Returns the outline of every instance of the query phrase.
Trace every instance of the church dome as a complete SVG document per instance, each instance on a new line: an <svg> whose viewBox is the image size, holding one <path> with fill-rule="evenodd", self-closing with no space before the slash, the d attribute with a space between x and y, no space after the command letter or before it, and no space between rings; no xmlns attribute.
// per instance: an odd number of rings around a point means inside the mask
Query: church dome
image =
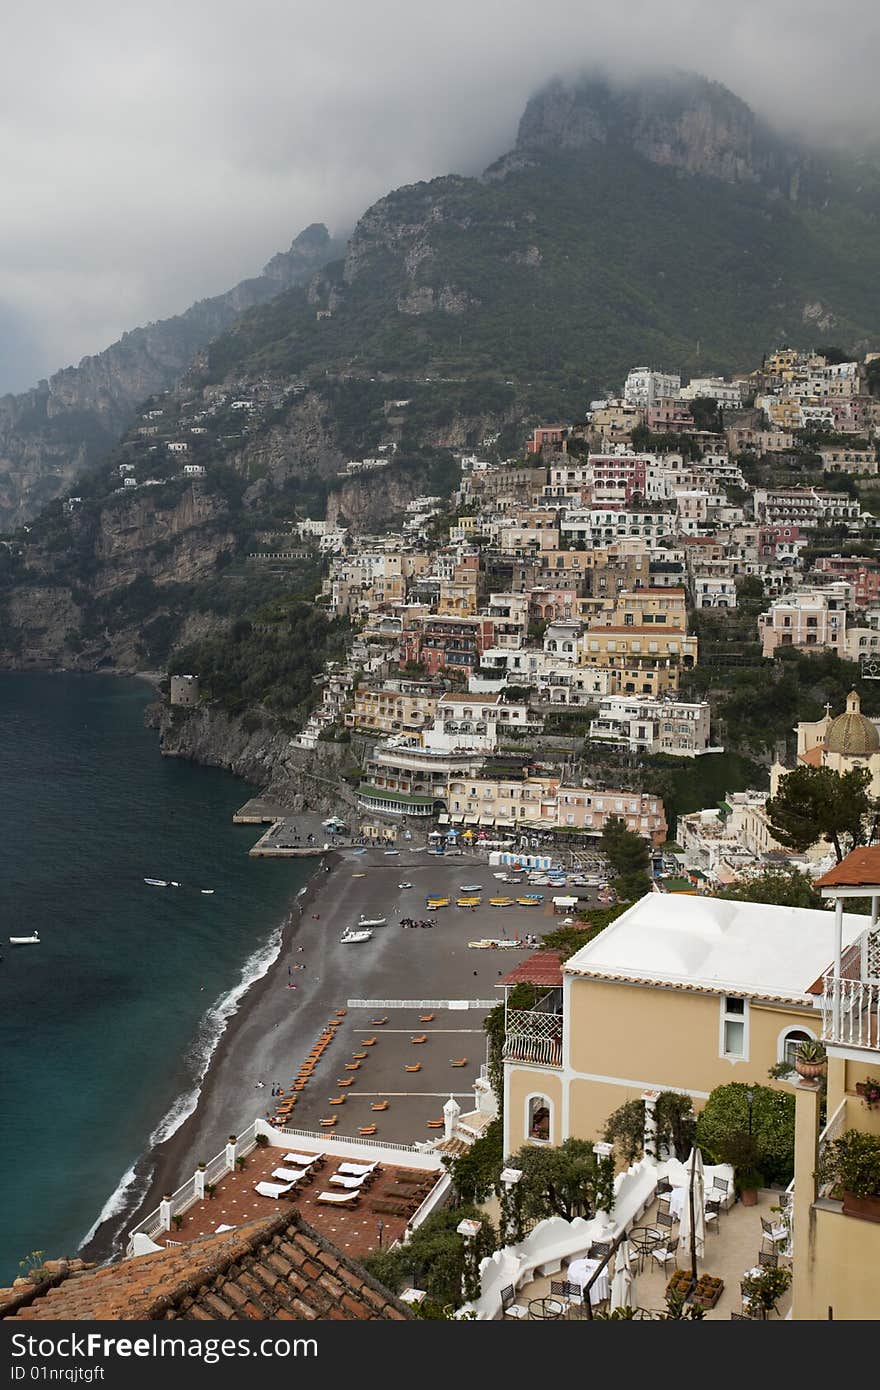
<svg viewBox="0 0 880 1390"><path fill-rule="evenodd" d="M826 752L852 757L867 757L880 751L880 735L871 720L861 714L859 695L854 691L848 696L846 712L834 719L829 727L825 744Z"/></svg>

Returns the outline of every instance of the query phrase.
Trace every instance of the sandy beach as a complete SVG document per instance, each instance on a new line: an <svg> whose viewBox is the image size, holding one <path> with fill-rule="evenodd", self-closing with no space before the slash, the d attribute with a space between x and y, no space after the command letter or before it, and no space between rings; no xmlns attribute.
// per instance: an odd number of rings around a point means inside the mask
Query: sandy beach
<svg viewBox="0 0 880 1390"><path fill-rule="evenodd" d="M479 951L467 947L470 939L539 935L554 928L550 889L544 888L545 902L533 907L490 907L488 897L517 891L493 878L484 855L434 856L409 847L392 856L375 847L359 854L348 848L327 853L285 917L280 954L265 976L251 986L221 1039L204 1080L197 1108L172 1138L145 1155L139 1168L141 1176L153 1170L149 1188L137 1211L104 1224L88 1247L90 1257L105 1258L143 1214L155 1207L163 1191L176 1189L197 1167L221 1150L227 1138L273 1110L272 1087L276 1081L287 1087L330 1015L339 1008L348 1008L339 1048L323 1059L288 1123L295 1128L318 1130L321 1117L337 1114L337 1135L356 1134L359 1127L381 1118L381 1138L405 1143L434 1137L426 1122L441 1116L443 1102L452 1090L464 1111L472 1106L470 1087L485 1060L484 1007L435 1012L433 1022L420 1026L416 1010L386 1010L387 1025L369 1028L378 1010L349 1008L351 1000L500 1000L499 980L533 947ZM328 1110L329 1098L340 1094L341 1057L355 1051L365 1035L382 1035L345 1090L345 1104ZM388 918L367 943L342 944L339 936L362 916ZM475 910L454 906L462 884L481 883L483 904ZM424 901L430 893L450 896L450 907L427 912ZM400 918L432 920L432 928L402 929ZM369 1108L377 1098L389 1099L388 1112L376 1117ZM410 1038L424 1035L428 1042L415 1046ZM467 1065L453 1069L451 1062L463 1058ZM419 1062L418 1074L403 1070Z"/></svg>

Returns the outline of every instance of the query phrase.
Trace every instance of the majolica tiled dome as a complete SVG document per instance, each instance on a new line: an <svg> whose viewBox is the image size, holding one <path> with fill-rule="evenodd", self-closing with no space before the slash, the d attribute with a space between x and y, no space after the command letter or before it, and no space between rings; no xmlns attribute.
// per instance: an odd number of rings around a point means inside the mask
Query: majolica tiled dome
<svg viewBox="0 0 880 1390"><path fill-rule="evenodd" d="M867 757L880 750L880 735L872 721L860 713L860 702L858 694L854 691L848 696L846 712L834 719L829 728L825 742L826 752L855 757Z"/></svg>

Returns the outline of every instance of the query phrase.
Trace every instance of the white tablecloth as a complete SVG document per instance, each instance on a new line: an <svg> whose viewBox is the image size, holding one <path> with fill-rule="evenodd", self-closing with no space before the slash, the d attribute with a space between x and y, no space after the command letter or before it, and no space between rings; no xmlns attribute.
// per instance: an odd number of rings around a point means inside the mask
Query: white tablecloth
<svg viewBox="0 0 880 1390"><path fill-rule="evenodd" d="M670 1193L666 1194L668 1196L670 1212L675 1220L680 1221L683 1213L687 1193L685 1187L673 1187Z"/></svg>
<svg viewBox="0 0 880 1390"><path fill-rule="evenodd" d="M602 1262L598 1259L581 1258L570 1263L566 1275L567 1281L583 1288ZM590 1303L595 1305L610 1297L610 1285L606 1266L590 1289Z"/></svg>

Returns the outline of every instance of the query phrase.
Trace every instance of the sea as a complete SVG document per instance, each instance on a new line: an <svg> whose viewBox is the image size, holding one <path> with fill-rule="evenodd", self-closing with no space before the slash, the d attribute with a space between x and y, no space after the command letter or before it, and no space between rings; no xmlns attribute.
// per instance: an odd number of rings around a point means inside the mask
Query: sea
<svg viewBox="0 0 880 1390"><path fill-rule="evenodd" d="M170 1137L196 1105L199 1084L218 1039L249 984L265 972L279 950L281 924L291 899L311 874L310 863L248 858L259 828L233 826L231 815L254 791L226 772L160 756L157 735L144 726L145 707L156 696L144 680L75 674L0 673L0 783L4 821L0 850L0 1284L11 1282L35 1250L48 1258L72 1255L99 1222L131 1202L134 1164L152 1144ZM39 945L9 946L8 937L37 932ZM177 881L180 887L148 887L145 877Z"/></svg>

